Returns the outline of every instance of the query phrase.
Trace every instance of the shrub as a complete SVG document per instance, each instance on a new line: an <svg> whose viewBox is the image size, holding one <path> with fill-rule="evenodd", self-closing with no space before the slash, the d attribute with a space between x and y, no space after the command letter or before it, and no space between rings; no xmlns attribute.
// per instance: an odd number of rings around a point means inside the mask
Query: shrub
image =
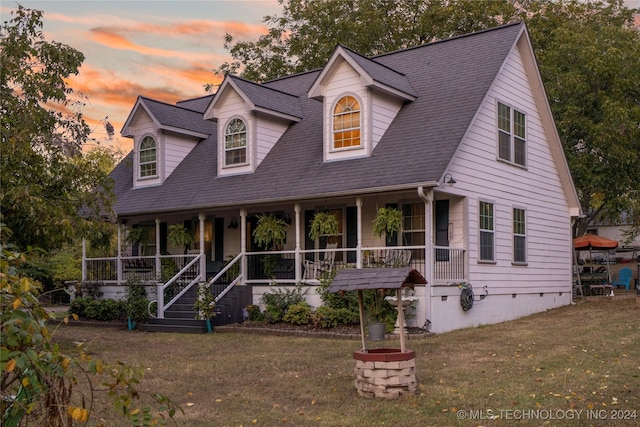
<svg viewBox="0 0 640 427"><path fill-rule="evenodd" d="M86 318L86 309L90 301L94 299L90 298L77 297L70 303L69 312L71 314L75 314L79 317Z"/></svg>
<svg viewBox="0 0 640 427"><path fill-rule="evenodd" d="M308 303L304 302L300 302L290 306L287 310L283 318L285 322L294 324L299 325L307 325L311 323L312 317L312 308Z"/></svg>
<svg viewBox="0 0 640 427"><path fill-rule="evenodd" d="M276 289L269 293L263 294L262 301L265 305L265 321L269 323L276 323L281 321L286 313L289 307L300 302L305 302L306 288L299 286L289 289Z"/></svg>
<svg viewBox="0 0 640 427"><path fill-rule="evenodd" d="M350 309L346 308L335 308L325 305L318 307L312 316L312 323L317 327L325 329L335 328L339 325L350 325L357 324L359 320L359 314Z"/></svg>
<svg viewBox="0 0 640 427"><path fill-rule="evenodd" d="M259 322L263 322L265 320L265 316L264 315L261 311L258 305L257 305L252 304L245 307L249 315L249 316L248 320L253 321Z"/></svg>

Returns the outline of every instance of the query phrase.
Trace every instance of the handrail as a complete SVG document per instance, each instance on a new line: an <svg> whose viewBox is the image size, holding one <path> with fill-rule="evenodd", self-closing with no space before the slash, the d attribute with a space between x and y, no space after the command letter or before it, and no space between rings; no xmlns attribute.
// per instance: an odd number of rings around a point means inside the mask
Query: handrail
<svg viewBox="0 0 640 427"><path fill-rule="evenodd" d="M221 277L236 263L242 259L243 254L238 254L235 258L228 263L220 272L209 281L209 285L213 284ZM242 274L239 274L223 291L214 298L214 303L217 303L221 299L237 284L242 281Z"/></svg>
<svg viewBox="0 0 640 427"><path fill-rule="evenodd" d="M158 318L164 318L164 312L172 305L194 285L202 280L201 274L199 274L186 286L179 292L165 305L164 300L164 291L178 279L184 273L196 263L200 261L201 256L197 256L184 266L180 271L164 284L159 284L157 288L158 309Z"/></svg>

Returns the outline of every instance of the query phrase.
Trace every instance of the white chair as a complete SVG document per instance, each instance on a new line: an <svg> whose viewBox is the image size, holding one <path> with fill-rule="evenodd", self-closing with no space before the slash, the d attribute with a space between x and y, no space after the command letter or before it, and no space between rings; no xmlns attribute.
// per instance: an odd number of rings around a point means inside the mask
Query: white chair
<svg viewBox="0 0 640 427"><path fill-rule="evenodd" d="M319 279L323 273L329 273L332 271L337 247L337 243L328 243L325 249L324 258L315 261L305 260L304 264L305 266L304 279Z"/></svg>

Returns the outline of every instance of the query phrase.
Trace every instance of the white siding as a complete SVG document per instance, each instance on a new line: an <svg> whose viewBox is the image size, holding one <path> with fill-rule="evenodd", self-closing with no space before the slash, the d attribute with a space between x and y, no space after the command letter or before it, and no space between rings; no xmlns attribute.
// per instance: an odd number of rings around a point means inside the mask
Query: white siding
<svg viewBox="0 0 640 427"><path fill-rule="evenodd" d="M369 94L367 88L363 86L359 74L347 63L342 60L340 64L331 77L326 87L326 95L323 102L324 114L324 161L338 160L364 156L368 155L371 150L368 124L371 119L371 110L367 107L370 103ZM345 95L350 95L354 96L359 100L361 109L361 138L362 148L332 151L332 121L333 109L337 101Z"/></svg>
<svg viewBox="0 0 640 427"><path fill-rule="evenodd" d="M146 187L161 184L164 178L164 174L162 150L162 143L161 136L157 131L155 124L150 116L143 109L139 109L139 111L133 125L131 126L134 136L134 146L135 154L134 159L133 178L134 188ZM139 162L138 151L140 143L145 136L151 136L156 140L157 168L157 177L139 179Z"/></svg>
<svg viewBox="0 0 640 427"><path fill-rule="evenodd" d="M263 160L289 126L289 122L278 121L261 116L258 116L256 123L257 128L256 149L255 169Z"/></svg>
<svg viewBox="0 0 640 427"><path fill-rule="evenodd" d="M403 101L386 96L382 94L375 94L372 98L372 114L371 131L372 149L376 147L377 143L379 142L391 123L398 113L403 104Z"/></svg>
<svg viewBox="0 0 640 427"><path fill-rule="evenodd" d="M163 147L164 151L164 171L165 179L168 178L178 165L197 144L197 139L184 136L170 135L165 135Z"/></svg>
<svg viewBox="0 0 640 427"><path fill-rule="evenodd" d="M252 160L254 155L254 151L251 142L251 136L255 134L254 120L252 115L244 101L238 93L234 90L230 90L223 103L220 109L218 116L218 139L219 143L218 156L218 175L220 176L251 172L253 171ZM225 167L224 164L225 159L224 140L224 134L227 123L232 117L238 117L244 120L247 130L247 155L248 165Z"/></svg>
<svg viewBox="0 0 640 427"><path fill-rule="evenodd" d="M455 193L468 197L467 218L470 280L475 289L487 285L490 296L504 295L511 298L512 294L538 294L542 292L563 292L563 296L571 293L571 243L569 211L563 190L533 96L519 51L515 49L508 59L489 92L448 170L456 178ZM502 102L526 114L527 146L527 168L522 168L497 160L497 102ZM478 263L478 206L480 200L494 203L496 227L495 235L496 263L490 264ZM526 210L526 237L528 266L512 265L513 250L512 237L512 211L514 207ZM503 320L528 313L529 309L516 304L524 300L517 297L508 301ZM434 300L434 312L440 299ZM566 297L557 299L567 303ZM492 323L484 319L481 323Z"/></svg>

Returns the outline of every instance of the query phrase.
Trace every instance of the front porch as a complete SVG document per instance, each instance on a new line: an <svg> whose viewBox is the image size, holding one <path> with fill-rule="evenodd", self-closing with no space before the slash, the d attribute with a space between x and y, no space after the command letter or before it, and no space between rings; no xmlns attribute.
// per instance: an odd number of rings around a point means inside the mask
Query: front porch
<svg viewBox="0 0 640 427"><path fill-rule="evenodd" d="M207 270L206 257L204 253L177 255L133 256L123 255L114 257L94 258L83 257L83 281L101 283L105 297L117 298L124 295L124 285L132 281L143 283L151 290L149 298L157 302L157 318L164 318L164 312L192 287L202 282L208 282L218 301L235 286L291 286L300 284L317 287L323 278L345 268L395 267L408 266L421 272L430 272L433 281L432 285L462 282L466 280L466 250L447 247L434 247L431 257L425 257L425 246L395 246L388 247L346 248L307 250L292 250L242 253L224 263L215 264L216 270ZM433 259L427 268L427 258Z"/></svg>

